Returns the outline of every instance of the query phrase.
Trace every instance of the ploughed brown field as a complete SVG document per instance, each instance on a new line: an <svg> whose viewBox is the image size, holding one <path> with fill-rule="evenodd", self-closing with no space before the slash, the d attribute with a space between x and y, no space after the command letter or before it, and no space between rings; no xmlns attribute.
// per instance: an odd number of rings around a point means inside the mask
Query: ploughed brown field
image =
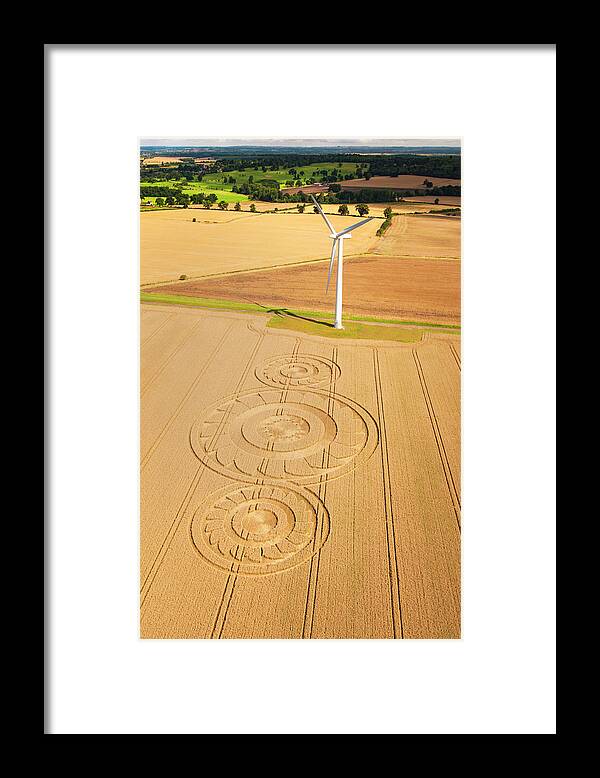
<svg viewBox="0 0 600 778"><path fill-rule="evenodd" d="M456 324L460 324L460 262L453 260L435 260L386 256L344 259L344 312L379 317ZM335 305L335 275L326 294L327 262L261 272L244 273L212 279L204 279L160 286L156 292L257 303L268 308L287 308L299 310L332 311Z"/></svg>
<svg viewBox="0 0 600 778"><path fill-rule="evenodd" d="M432 182L434 186L461 186L461 179L451 179L426 176L406 175L399 175L395 177L389 176L373 176L369 180L361 179L354 179L341 182L342 189L365 189L369 188L392 189L414 189L423 188L423 182L426 179Z"/></svg>
<svg viewBox="0 0 600 778"><path fill-rule="evenodd" d="M420 342L408 344L323 339L266 329L267 316L141 305L141 635L148 638L460 638L460 337L425 331Z"/></svg>

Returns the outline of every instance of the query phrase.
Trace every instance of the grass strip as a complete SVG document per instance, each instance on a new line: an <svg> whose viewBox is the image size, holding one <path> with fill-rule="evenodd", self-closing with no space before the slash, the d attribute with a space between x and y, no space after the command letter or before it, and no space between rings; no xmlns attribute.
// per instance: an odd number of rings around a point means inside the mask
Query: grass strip
<svg viewBox="0 0 600 778"><path fill-rule="evenodd" d="M325 322L312 321L292 315L275 315L266 323L269 328L291 330L304 334L341 339L365 339L391 341L409 343L421 341L423 334L420 330L400 327L383 327L344 320L344 328L340 330L334 328L332 324Z"/></svg>
<svg viewBox="0 0 600 778"><path fill-rule="evenodd" d="M297 309L290 311L286 308L264 306L254 303L179 295L145 292L141 292L141 301L182 305L214 309L223 309L263 313L295 314L299 316L329 320L333 321L334 317L333 313L321 311L312 311ZM462 326L458 325L377 317L357 314L346 314L343 321L350 321L380 324L409 325L415 327L432 328L459 332Z"/></svg>

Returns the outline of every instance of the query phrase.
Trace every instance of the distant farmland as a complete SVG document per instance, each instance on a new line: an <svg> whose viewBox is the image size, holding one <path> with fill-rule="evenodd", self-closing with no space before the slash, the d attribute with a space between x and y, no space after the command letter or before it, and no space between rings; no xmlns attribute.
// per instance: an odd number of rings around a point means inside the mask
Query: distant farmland
<svg viewBox="0 0 600 778"><path fill-rule="evenodd" d="M406 202L417 203L429 203L433 204L437 199L439 205L454 206L461 207L461 196L434 196L436 195L428 196L423 195L403 198Z"/></svg>
<svg viewBox="0 0 600 778"><path fill-rule="evenodd" d="M373 176L369 180L361 179L354 179L340 182L342 189L347 190L374 189L392 189L401 190L408 189L412 190L417 189L427 190L423 183L425 179L430 180L434 187L449 186L461 186L461 179L454 179L430 177L419 175L399 175L397 176Z"/></svg>
<svg viewBox="0 0 600 778"><path fill-rule="evenodd" d="M148 157L143 159L143 165L154 165L171 164L178 163L182 160L180 158L176 157L154 156L156 157Z"/></svg>
<svg viewBox="0 0 600 778"><path fill-rule="evenodd" d="M329 192L329 186L325 184L313 184L297 187L285 187L281 189L282 192L288 194L296 194L300 192L303 192L307 194L314 193Z"/></svg>

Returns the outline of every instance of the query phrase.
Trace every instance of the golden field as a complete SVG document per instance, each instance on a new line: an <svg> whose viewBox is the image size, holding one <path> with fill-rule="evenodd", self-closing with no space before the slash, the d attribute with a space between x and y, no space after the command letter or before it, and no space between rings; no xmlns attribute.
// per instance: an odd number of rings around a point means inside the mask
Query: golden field
<svg viewBox="0 0 600 778"><path fill-rule="evenodd" d="M155 156L153 157L149 157L143 158L142 163L145 165L153 165L170 164L182 161L181 158L176 157L162 156Z"/></svg>
<svg viewBox="0 0 600 778"><path fill-rule="evenodd" d="M140 284L145 285L176 280L183 274L192 278L289 264L330 257L331 241L320 215L312 213L253 214L246 212L208 210L200 208L148 212L140 213ZM381 222L375 220L357 231L344 247L347 256L368 253L375 240L375 234ZM335 229L343 229L359 220L352 217L332 216L331 221Z"/></svg>
<svg viewBox="0 0 600 778"><path fill-rule="evenodd" d="M400 344L377 341L330 340L265 328L266 316L142 304L141 323L141 637L152 638L459 638L460 634L460 338L424 329L420 342Z"/></svg>
<svg viewBox="0 0 600 778"><path fill-rule="evenodd" d="M461 255L461 220L457 218L421 215L417 216L403 215L394 218L391 225L382 238L373 249L373 253L401 257L415 257L437 259L452 259L459 260Z"/></svg>

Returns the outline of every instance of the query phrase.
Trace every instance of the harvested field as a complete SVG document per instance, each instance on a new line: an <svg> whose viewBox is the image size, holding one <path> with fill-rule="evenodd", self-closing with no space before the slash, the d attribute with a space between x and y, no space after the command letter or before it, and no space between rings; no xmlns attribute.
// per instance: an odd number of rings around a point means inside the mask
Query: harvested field
<svg viewBox="0 0 600 778"><path fill-rule="evenodd" d="M241 204L242 209L245 211L249 211L251 202L253 202L256 207L257 212L273 211L277 208L278 212L292 210L296 211L296 203L276 202L248 201Z"/></svg>
<svg viewBox="0 0 600 778"><path fill-rule="evenodd" d="M143 159L143 165L156 165L176 163L180 162L181 158L174 157L156 156L154 157L148 157Z"/></svg>
<svg viewBox="0 0 600 778"><path fill-rule="evenodd" d="M452 324L460 324L460 262L453 260L437 260L366 256L344 261L344 311L348 313L400 319ZM258 303L268 308L282 308L332 311L335 303L334 283L330 284L329 295L325 294L327 262L261 272L244 273L212 279L201 279L158 287L157 292Z"/></svg>
<svg viewBox="0 0 600 778"><path fill-rule="evenodd" d="M204 276L300 262L329 257L332 245L319 214L253 214L243 212L196 209L183 209L171 211L141 212L140 218L141 256L140 283L144 285L176 280L183 274L193 277ZM367 253L376 240L375 233L380 223L375 220L355 233L346 250L349 255ZM335 228L339 230L356 222L354 218L335 216L331 220Z"/></svg>
<svg viewBox="0 0 600 778"><path fill-rule="evenodd" d="M423 183L426 178L433 183L434 186L461 186L461 179L456 179L438 178L429 176L403 175L399 175L395 177L389 176L373 176L368 181L363 179L354 179L341 182L342 189L366 189L370 188L389 189L418 189L423 187Z"/></svg>
<svg viewBox="0 0 600 778"><path fill-rule="evenodd" d="M247 213L251 212L250 207L252 203L255 205L256 212L260 213L277 210L280 211L296 208L294 203L281 203L258 201L244 200L240 202L241 212L235 212L234 207L235 203L230 203L226 214L239 213ZM214 206L210 209L206 209L201 205L189 205L188 210L201 211L207 213L219 212L218 206ZM217 192L220 198L225 194L229 194L226 192Z"/></svg>
<svg viewBox="0 0 600 778"><path fill-rule="evenodd" d="M460 638L460 454L458 337L427 332L419 343L338 342L266 329L266 317L141 305L141 638Z"/></svg>
<svg viewBox="0 0 600 778"><path fill-rule="evenodd" d="M397 216L393 218L391 225L373 249L373 253L402 257L424 257L459 260L461 255L461 224L459 219L442 218L423 215L425 216Z"/></svg>
<svg viewBox="0 0 600 778"><path fill-rule="evenodd" d="M422 195L424 196L407 197L403 198L405 201L413 203L434 203L435 199L438 199L441 206L452 206L461 207L461 196L430 196Z"/></svg>
<svg viewBox="0 0 600 778"><path fill-rule="evenodd" d="M391 203L379 203L375 204L371 203L368 204L369 210L368 216L384 217L383 211L389 206L396 213L426 213L432 211L442 210L447 206L413 202L395 202ZM339 206L338 204L323 204L323 209L326 214L337 214ZM357 215L355 204L348 204L349 210L351 215Z"/></svg>

